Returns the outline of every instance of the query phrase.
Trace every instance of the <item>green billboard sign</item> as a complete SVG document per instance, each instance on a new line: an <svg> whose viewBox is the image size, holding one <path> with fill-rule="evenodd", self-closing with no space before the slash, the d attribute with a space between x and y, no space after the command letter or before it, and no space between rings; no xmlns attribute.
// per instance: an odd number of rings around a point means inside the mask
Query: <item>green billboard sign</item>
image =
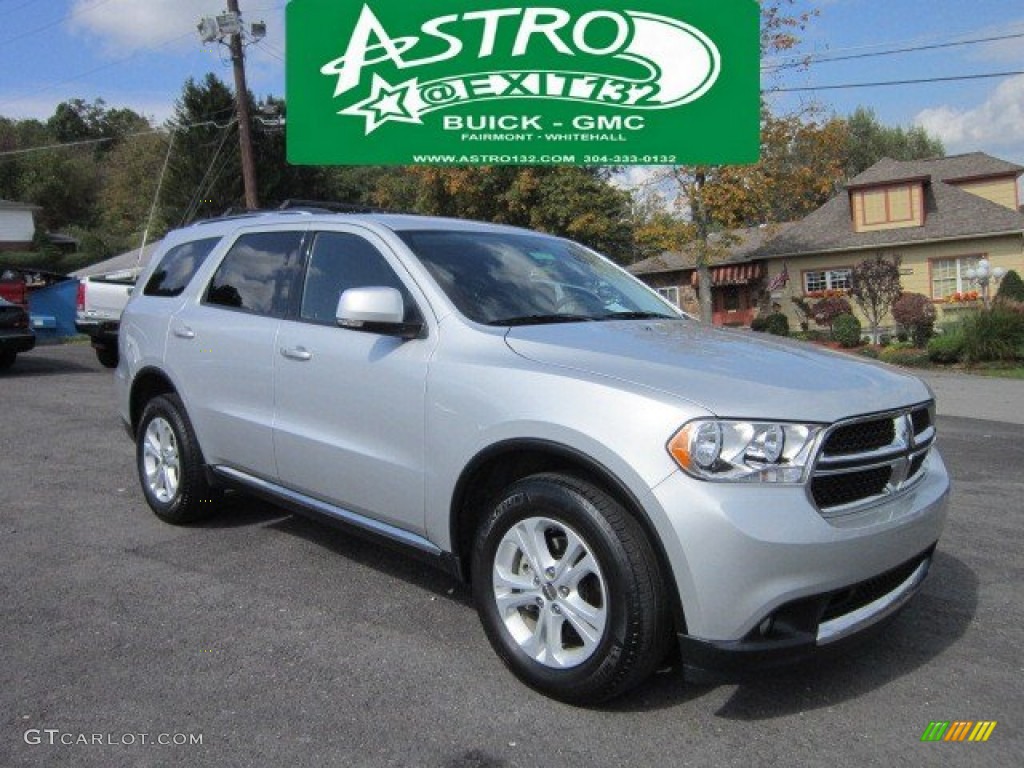
<svg viewBox="0 0 1024 768"><path fill-rule="evenodd" d="M287 7L287 141L289 162L300 164L646 164L741 163L757 161L759 136L759 4L754 0L541 0L535 5L478 0L451 0L410 3L405 0L292 0Z"/></svg>

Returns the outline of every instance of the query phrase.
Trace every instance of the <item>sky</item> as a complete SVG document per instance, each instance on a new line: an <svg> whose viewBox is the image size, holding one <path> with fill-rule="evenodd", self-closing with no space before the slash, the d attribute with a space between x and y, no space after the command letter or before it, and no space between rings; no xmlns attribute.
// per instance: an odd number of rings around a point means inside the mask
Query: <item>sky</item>
<svg viewBox="0 0 1024 768"><path fill-rule="evenodd" d="M860 105L872 108L884 124L905 126L922 125L943 141L949 154L979 150L1024 165L1024 76L830 90L819 89L828 86L1024 71L1024 3L1014 0L795 0L795 7L818 11L801 34L800 54L812 57L807 68L774 70L786 60L768 59L763 64L763 83L784 90L772 97L778 111L815 105L824 114L847 115ZM159 123L170 117L185 80L213 72L230 84L231 70L224 47L201 43L195 30L198 18L224 11L224 0L0 0L0 117L46 119L60 102L73 98L102 99L111 107L130 107ZM266 21L268 37L246 49L249 87L257 96L284 96L284 1L240 0L245 22ZM888 50L937 46L924 50L884 55ZM796 87L816 90L791 92Z"/></svg>

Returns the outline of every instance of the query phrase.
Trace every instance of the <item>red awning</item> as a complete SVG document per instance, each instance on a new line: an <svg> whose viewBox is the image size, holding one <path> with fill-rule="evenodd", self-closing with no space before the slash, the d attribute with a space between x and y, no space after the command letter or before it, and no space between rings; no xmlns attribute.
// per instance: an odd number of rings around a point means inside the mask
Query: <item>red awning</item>
<svg viewBox="0 0 1024 768"><path fill-rule="evenodd" d="M763 267L760 262L725 266L711 267L712 286L722 286L745 285L758 281L763 277ZM697 286L699 281L697 270L692 273L691 281L692 285Z"/></svg>

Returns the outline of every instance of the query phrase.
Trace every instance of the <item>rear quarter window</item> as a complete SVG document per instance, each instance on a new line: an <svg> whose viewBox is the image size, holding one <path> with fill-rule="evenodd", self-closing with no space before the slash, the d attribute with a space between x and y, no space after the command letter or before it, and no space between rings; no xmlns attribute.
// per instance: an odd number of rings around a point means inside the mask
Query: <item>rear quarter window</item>
<svg viewBox="0 0 1024 768"><path fill-rule="evenodd" d="M216 237L183 243L168 250L143 289L146 296L173 297L181 295L192 278L222 238Z"/></svg>
<svg viewBox="0 0 1024 768"><path fill-rule="evenodd" d="M305 233L294 231L246 233L236 240L214 273L206 293L205 304L274 317L284 317L293 298L300 267L301 249Z"/></svg>

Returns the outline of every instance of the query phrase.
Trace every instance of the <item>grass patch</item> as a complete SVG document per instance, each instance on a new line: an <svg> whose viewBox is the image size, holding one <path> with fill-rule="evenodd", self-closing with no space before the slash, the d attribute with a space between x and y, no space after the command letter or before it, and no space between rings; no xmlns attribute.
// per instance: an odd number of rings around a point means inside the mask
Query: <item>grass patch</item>
<svg viewBox="0 0 1024 768"><path fill-rule="evenodd" d="M962 368L963 372L975 375L1011 379L1024 380L1024 365L1016 364L1017 365L1009 364L988 363L986 364L977 364L968 368Z"/></svg>

